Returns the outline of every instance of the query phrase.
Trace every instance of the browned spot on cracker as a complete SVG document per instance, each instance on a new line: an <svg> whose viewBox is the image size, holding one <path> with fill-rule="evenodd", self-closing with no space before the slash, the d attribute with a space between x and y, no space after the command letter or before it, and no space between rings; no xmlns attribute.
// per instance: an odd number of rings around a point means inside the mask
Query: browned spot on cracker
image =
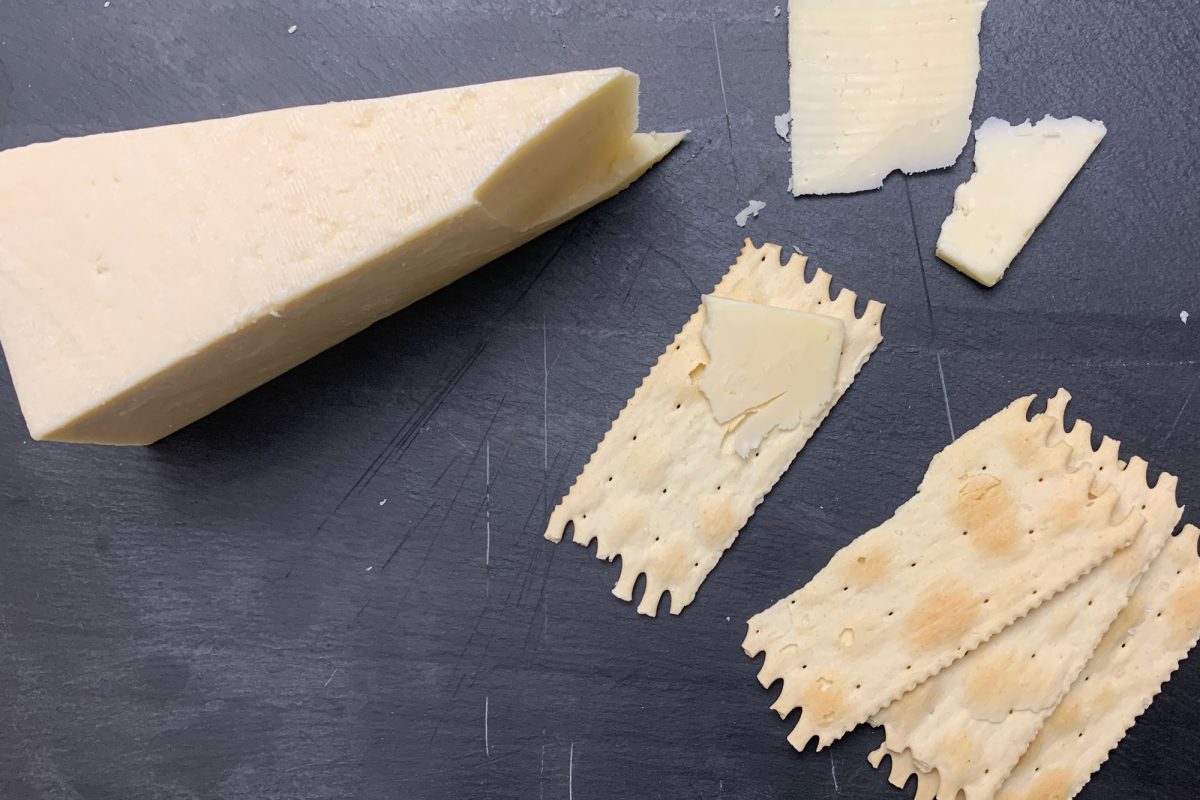
<svg viewBox="0 0 1200 800"><path fill-rule="evenodd" d="M1077 731L1080 725L1084 720L1084 714L1078 700L1073 698L1068 694L1045 722L1046 736L1053 738L1060 737L1068 733Z"/></svg>
<svg viewBox="0 0 1200 800"><path fill-rule="evenodd" d="M923 653L928 650L946 647L962 640L974 624L979 614L980 601L966 585L949 581L943 585L929 588L920 595L903 623L903 631L906 643L912 651Z"/></svg>
<svg viewBox="0 0 1200 800"><path fill-rule="evenodd" d="M845 582L854 589L861 589L871 586L880 580L887 570L887 557L885 552L875 548L848 559L844 568Z"/></svg>
<svg viewBox="0 0 1200 800"><path fill-rule="evenodd" d="M600 547L606 552L598 552L598 555L607 557L608 551L617 552L627 542L644 534L646 527L646 515L642 504L637 502L631 502L623 505L614 518L612 524L601 538Z"/></svg>
<svg viewBox="0 0 1200 800"><path fill-rule="evenodd" d="M1011 554L1022 540L1016 508L1004 483L990 474L977 474L965 478L960 487L954 510L954 518L967 534L969 541L985 554L996 556Z"/></svg>
<svg viewBox="0 0 1200 800"><path fill-rule="evenodd" d="M812 714L815 720L824 725L831 723L841 715L845 707L845 695L836 682L823 678L818 678L805 691L802 704L804 715Z"/></svg>
<svg viewBox="0 0 1200 800"><path fill-rule="evenodd" d="M739 527L728 499L719 495L714 495L708 497L702 502L697 523L700 534L706 542L723 542L738 531Z"/></svg>
<svg viewBox="0 0 1200 800"><path fill-rule="evenodd" d="M1170 615L1170 631L1168 643L1172 647L1178 647L1189 643L1195 638L1200 627L1200 580L1192 580L1179 587L1171 594L1164 613Z"/></svg>
<svg viewBox="0 0 1200 800"><path fill-rule="evenodd" d="M971 675L966 687L966 704L972 715L995 722L1001 722L1010 711L1019 708L1028 708L1031 703L1037 704L1046 699L1049 675L1036 659L1018 656L1007 652L994 652L986 648L976 652L976 657L982 658Z"/></svg>
<svg viewBox="0 0 1200 800"><path fill-rule="evenodd" d="M1067 768L1061 767L1041 772L1038 779L1021 800L1069 800L1073 781L1072 772Z"/></svg>
<svg viewBox="0 0 1200 800"><path fill-rule="evenodd" d="M653 442L638 443L637 447L631 447L626 463L626 470L634 483L648 490L660 490L665 484L668 470L672 461L670 453Z"/></svg>

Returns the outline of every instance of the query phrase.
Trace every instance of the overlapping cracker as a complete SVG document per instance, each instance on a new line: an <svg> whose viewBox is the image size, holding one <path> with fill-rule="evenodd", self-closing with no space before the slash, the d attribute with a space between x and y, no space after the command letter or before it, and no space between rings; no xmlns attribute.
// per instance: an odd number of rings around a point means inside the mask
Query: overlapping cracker
<svg viewBox="0 0 1200 800"><path fill-rule="evenodd" d="M884 757L889 757L891 766L888 781L893 787L904 789L911 777L916 776L917 782L914 800L936 800L940 786L939 774L936 769L927 771L917 767L909 750L895 751L889 750L886 743L868 756L868 760L874 768L879 769Z"/></svg>
<svg viewBox="0 0 1200 800"><path fill-rule="evenodd" d="M1111 486L1117 491L1116 515L1121 518L1137 508L1147 521L1134 542L1067 589L971 653L875 715L871 723L885 727L885 743L871 758L876 765L885 753L892 756L892 779L903 786L910 770L918 776L918 795L932 792L942 800L955 800L961 791L968 800L991 799L1089 659L1107 629L1129 599L1143 573L1165 545L1183 512L1175 501L1176 478L1163 474L1152 488L1147 485L1147 463L1135 457L1126 464L1118 460L1119 443L1106 437L1095 451L1091 446L1091 425L1078 420L1068 433L1062 425L1069 394L1062 391L1049 402L1046 415L1056 423L1050 440L1064 439L1074 448L1072 463L1085 464L1096 471L1097 486Z"/></svg>
<svg viewBox="0 0 1200 800"><path fill-rule="evenodd" d="M647 576L638 612L654 616L662 594L670 592L670 613L677 614L693 600L698 587L839 398L845 392L882 338L879 327L884 305L871 300L860 318L855 312L856 293L844 289L833 299L829 298L830 275L818 269L812 279L804 278L805 258L795 254L782 266L779 246L768 244L756 249L747 238L741 255L712 293L718 296L832 316L845 323L845 338L833 398L812 423L788 431L774 430L746 460L724 445L729 426L716 423L707 399L693 381L692 372L708 358L700 337L705 318L703 305L688 321L617 418L580 475L551 516L545 537L558 543L568 523L574 522L574 542L586 546L596 539L599 559L622 558L622 570L613 594L629 602L639 574Z"/></svg>
<svg viewBox="0 0 1200 800"><path fill-rule="evenodd" d="M935 456L916 495L897 510L893 517L840 551L808 585L751 619L743 647L748 655L767 653L758 679L765 687L783 678L782 692L772 707L783 717L798 707L804 712L788 740L801 751L814 736L822 748L1070 585L1132 540L1143 525L1138 509L1115 520L1116 490L1094 484L1095 473L1085 465L1069 466L1074 451L1066 441L1049 442L1056 423L1046 415L1026 419L1032 396L1016 401Z"/></svg>
<svg viewBox="0 0 1200 800"><path fill-rule="evenodd" d="M1196 555L1200 530L1190 524L1170 540L1140 582L1130 601L1111 626L1080 676L1047 721L996 796L1000 800L1067 800L1074 798L1138 719L1200 637L1200 558Z"/></svg>

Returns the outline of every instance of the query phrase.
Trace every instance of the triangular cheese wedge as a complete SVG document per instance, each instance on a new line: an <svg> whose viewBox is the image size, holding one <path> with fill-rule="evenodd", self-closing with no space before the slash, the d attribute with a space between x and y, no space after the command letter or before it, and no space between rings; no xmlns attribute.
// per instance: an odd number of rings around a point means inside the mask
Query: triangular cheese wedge
<svg viewBox="0 0 1200 800"><path fill-rule="evenodd" d="M706 317L701 337L709 358L696 382L707 397L717 423L730 424L734 450L744 458L759 445L764 437L774 429L790 430L816 419L832 401L846 328L840 318L707 295L703 299Z"/></svg>
<svg viewBox="0 0 1200 800"><path fill-rule="evenodd" d="M0 336L30 432L35 439L120 444L151 443L624 188L676 145L683 134L636 134L638 77L622 69L610 69L524 79L402 96L281 110L232 118L56 141L0 153Z"/></svg>

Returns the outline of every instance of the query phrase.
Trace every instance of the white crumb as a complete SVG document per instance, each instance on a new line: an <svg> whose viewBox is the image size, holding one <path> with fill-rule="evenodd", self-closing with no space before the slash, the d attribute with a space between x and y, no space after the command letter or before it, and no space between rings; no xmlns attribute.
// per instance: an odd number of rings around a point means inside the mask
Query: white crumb
<svg viewBox="0 0 1200 800"><path fill-rule="evenodd" d="M746 208L739 212L735 216L735 222L740 227L745 227L751 217L757 217L760 211L766 207L766 203L758 200L750 200Z"/></svg>
<svg viewBox="0 0 1200 800"><path fill-rule="evenodd" d="M1189 317L1189 312L1185 310L1182 310L1179 315L1182 323L1186 325L1188 321Z"/></svg>
<svg viewBox="0 0 1200 800"><path fill-rule="evenodd" d="M287 29L288 35L293 34L298 30L298 26L294 24Z"/></svg>
<svg viewBox="0 0 1200 800"><path fill-rule="evenodd" d="M103 5L104 8L108 8L112 5L111 4L110 0L106 0Z"/></svg>
<svg viewBox="0 0 1200 800"><path fill-rule="evenodd" d="M726 616L726 620L728 623L731 619L731 617L730 616Z"/></svg>
<svg viewBox="0 0 1200 800"><path fill-rule="evenodd" d="M369 572L373 570L373 566L368 566L365 570L365 572Z"/></svg>
<svg viewBox="0 0 1200 800"><path fill-rule="evenodd" d="M386 504L387 500L387 498L383 498L379 503L379 506L382 506Z"/></svg>
<svg viewBox="0 0 1200 800"><path fill-rule="evenodd" d="M776 19L781 15L782 11L781 6L775 5L773 14Z"/></svg>
<svg viewBox="0 0 1200 800"><path fill-rule="evenodd" d="M774 124L776 133L786 142L790 142L790 128L792 117L791 112L789 111L774 117Z"/></svg>
<svg viewBox="0 0 1200 800"><path fill-rule="evenodd" d="M793 181L794 177L789 175L787 190L789 194L794 194Z"/></svg>

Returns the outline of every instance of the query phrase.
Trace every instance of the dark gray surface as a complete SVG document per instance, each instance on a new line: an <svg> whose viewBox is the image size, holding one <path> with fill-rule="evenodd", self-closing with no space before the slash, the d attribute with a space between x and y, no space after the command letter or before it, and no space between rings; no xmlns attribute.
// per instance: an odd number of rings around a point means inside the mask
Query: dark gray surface
<svg viewBox="0 0 1200 800"><path fill-rule="evenodd" d="M629 191L150 449L121 450L30 443L7 378L0 385L0 798L901 798L864 760L880 735L861 730L822 754L792 752L740 646L746 618L808 579L832 554L910 495L929 458L950 440L947 410L961 432L1020 394L1070 388L1077 413L1179 479L1182 502L1200 503L1200 334L1196 79L1200 6L1191 0L995 0L986 14L976 118L1081 114L1106 120L1111 134L998 288L986 292L934 259L932 246L956 185L970 175L970 148L951 171L888 181L878 193L794 201L786 196L787 153L771 122L786 106L785 17L773 18L774 2L643 0L497 2L172 0L9 0L0 1L0 148L68 135L617 63L642 74L644 129L693 129L685 146ZM801 247L845 285L888 303L883 346L681 617L646 620L608 594L619 569L568 543L556 548L540 539L546 515L657 354L734 257L742 235ZM1200 776L1192 730L1200 708L1200 665L1187 663L1083 795L1087 798L1193 798ZM769 205L743 232L732 218L751 196Z"/></svg>

